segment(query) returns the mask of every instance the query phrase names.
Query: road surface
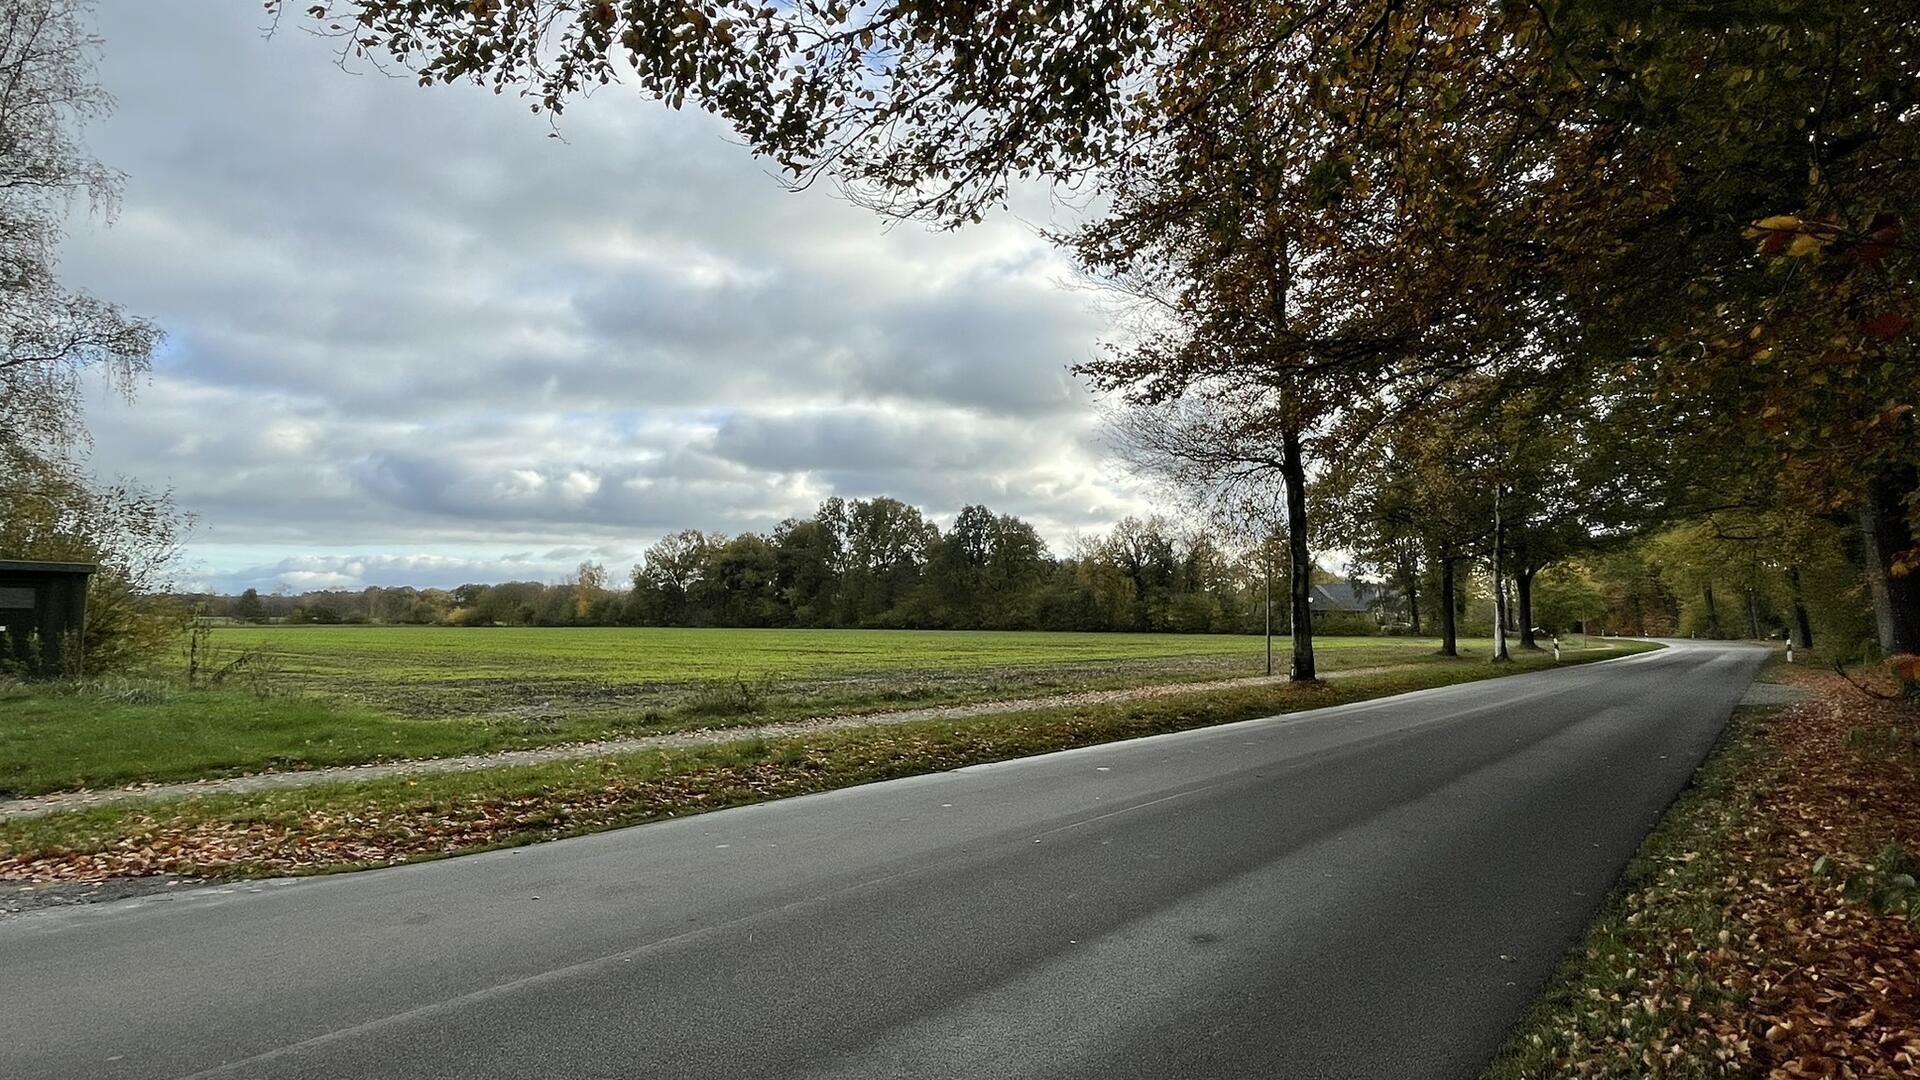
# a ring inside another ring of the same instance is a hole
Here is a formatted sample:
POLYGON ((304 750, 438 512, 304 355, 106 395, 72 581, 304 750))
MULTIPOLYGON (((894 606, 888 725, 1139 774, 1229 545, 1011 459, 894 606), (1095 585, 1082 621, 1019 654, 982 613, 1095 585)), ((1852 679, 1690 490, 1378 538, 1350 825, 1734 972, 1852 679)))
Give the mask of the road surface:
POLYGON ((526 848, 360 874, 229 887, 31 914, 0 922, 0 1075, 11 1079, 112 1077, 407 1078, 1117 1078, 1474 1076, 1717 735, 1765 654, 1757 647, 1682 643, 1642 656, 804 797, 526 848))

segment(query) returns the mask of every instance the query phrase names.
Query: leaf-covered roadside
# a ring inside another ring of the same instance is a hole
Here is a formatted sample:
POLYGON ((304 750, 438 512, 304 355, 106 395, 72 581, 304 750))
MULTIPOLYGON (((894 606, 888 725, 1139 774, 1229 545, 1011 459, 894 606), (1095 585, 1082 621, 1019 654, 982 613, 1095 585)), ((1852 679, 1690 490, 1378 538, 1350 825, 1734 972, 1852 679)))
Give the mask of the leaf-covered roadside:
POLYGON ((1639 853, 1593 927, 1514 1034, 1488 1074, 1492 1078, 1564 1076, 1637 1077, 1903 1077, 1920 1075, 1920 936, 1910 919, 1920 910, 1909 852, 1920 851, 1919 708, 1865 697, 1833 676, 1799 666, 1776 669, 1774 677, 1812 692, 1812 700, 1773 711, 1745 709, 1736 715, 1720 748, 1639 853))
MULTIPOLYGON (((1267 685, 1176 695, 1148 700, 1011 713, 710 746, 238 795, 204 796, 131 808, 114 806, 0 822, 0 881, 89 882, 153 875, 252 877, 354 869, 551 839, 730 806, 1086 745, 1308 709, 1552 666, 1551 657, 1535 655, 1508 666, 1423 666, 1314 685, 1267 685)), ((1577 663, 1615 656, 1598 652, 1568 660, 1577 663)))

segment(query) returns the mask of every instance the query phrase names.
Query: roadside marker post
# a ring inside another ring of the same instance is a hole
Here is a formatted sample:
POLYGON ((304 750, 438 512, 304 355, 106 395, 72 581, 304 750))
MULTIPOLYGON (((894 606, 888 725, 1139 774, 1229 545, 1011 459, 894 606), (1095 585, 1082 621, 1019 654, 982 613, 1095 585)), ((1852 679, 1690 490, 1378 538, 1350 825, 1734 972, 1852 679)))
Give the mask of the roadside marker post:
POLYGON ((1553 656, 1556 662, 1561 661, 1561 646, 1556 633, 1552 640, 1552 646, 1553 656))

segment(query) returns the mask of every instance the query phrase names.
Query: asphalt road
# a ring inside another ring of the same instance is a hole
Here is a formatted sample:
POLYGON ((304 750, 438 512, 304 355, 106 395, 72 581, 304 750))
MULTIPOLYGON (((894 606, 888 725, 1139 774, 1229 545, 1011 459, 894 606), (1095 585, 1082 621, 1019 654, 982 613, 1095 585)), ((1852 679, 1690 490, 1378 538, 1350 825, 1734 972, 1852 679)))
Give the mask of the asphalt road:
POLYGON ((1755 647, 1682 643, 1646 656, 856 788, 504 852, 360 874, 216 889, 31 914, 0 922, 0 1077, 521 1078, 1119 1078, 1472 1076, 1483 1066, 1659 814, 1702 758, 1765 654, 1755 647))

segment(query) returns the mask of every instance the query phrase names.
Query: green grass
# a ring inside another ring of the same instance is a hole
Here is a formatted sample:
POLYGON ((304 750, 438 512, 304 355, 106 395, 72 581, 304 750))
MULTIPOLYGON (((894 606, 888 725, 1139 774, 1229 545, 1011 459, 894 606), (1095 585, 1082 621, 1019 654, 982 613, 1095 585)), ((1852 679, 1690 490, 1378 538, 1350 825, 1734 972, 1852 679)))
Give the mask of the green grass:
MULTIPOLYGON (((1197 657, 1233 657, 1250 664, 1261 651, 1260 639, 1241 636, 964 631, 816 630, 589 627, 581 628, 494 628, 318 626, 241 626, 216 629, 215 641, 230 649, 263 648, 277 655, 288 672, 397 684, 455 679, 565 681, 587 679, 624 685, 741 676, 786 678, 911 671, 954 671, 1048 663, 1096 662, 1197 657)), ((1353 638, 1328 641, 1328 653, 1403 651, 1393 639, 1353 638)))
MULTIPOLYGON (((882 677, 891 680, 961 676, 1010 678, 1054 672, 1087 673, 1113 669, 1210 677, 1263 671, 1263 646, 1260 638, 1235 635, 1119 634, 976 631, 905 631, 655 628, 240 627, 215 629, 214 643, 229 652, 257 650, 271 654, 282 672, 305 683, 343 689, 429 695, 437 688, 464 687, 484 692, 500 684, 561 690, 586 686, 613 692, 721 680, 812 682, 882 677)), ((1327 670, 1405 662, 1434 652, 1438 640, 1406 638, 1325 638, 1315 643, 1327 670)), ((1276 639, 1276 659, 1284 664, 1287 639, 1276 639)))
MULTIPOLYGON (((726 630, 613 628, 222 627, 213 631, 214 665, 255 652, 251 689, 178 690, 155 684, 127 694, 108 688, 0 687, 0 789, 14 794, 509 749, 705 726, 733 726, 786 718, 1038 696, 1081 690, 1237 677, 1263 672, 1263 647, 1258 637, 966 632, 726 630)), ((1389 665, 1483 668, 1486 642, 1463 642, 1463 659, 1439 658, 1432 638, 1327 638, 1317 643, 1323 673, 1389 665)), ((1284 669, 1287 641, 1276 640, 1276 662, 1284 669)))
MULTIPOLYGON (((1261 638, 1235 635, 1115 634, 1030 632, 583 628, 301 627, 248 626, 217 629, 212 638, 223 653, 263 652, 288 686, 343 697, 414 717, 489 716, 510 722, 527 714, 561 714, 569 724, 596 714, 606 726, 657 726, 680 715, 709 720, 728 713, 723 701, 741 684, 753 690, 759 715, 814 715, 1019 697, 1079 690, 1246 676, 1265 671, 1261 638)), ((1322 672, 1440 660, 1436 638, 1333 637, 1316 642, 1322 672)), ((1488 642, 1462 641, 1466 653, 1485 656, 1488 642)), ((1276 664, 1284 671, 1288 640, 1275 641, 1276 664)))
MULTIPOLYGON (((257 793, 212 795, 137 806, 112 806, 0 823, 0 860, 17 860, 11 873, 31 873, 33 860, 82 860, 100 875, 129 872, 115 853, 165 851, 158 857, 139 856, 134 872, 226 876, 270 875, 351 869, 544 840, 751 802, 1092 744, 1332 705, 1552 666, 1552 659, 1534 654, 1497 668, 1482 662, 1424 665, 1311 686, 1271 685, 1210 689, 1146 700, 1017 712, 953 721, 930 721, 773 740, 749 739, 727 744, 257 793)), ((1603 659, 1645 647, 1623 642, 1622 650, 1571 654, 1571 662, 1603 659)))
POLYGON ((403 720, 339 701, 290 697, 261 697, 236 691, 188 691, 148 686, 126 694, 94 687, 55 689, 14 684, 0 687, 0 793, 29 794, 72 788, 115 786, 143 780, 185 779, 275 768, 296 768, 359 763, 382 758, 442 756, 485 749, 491 742, 488 730, 480 726, 403 720))

